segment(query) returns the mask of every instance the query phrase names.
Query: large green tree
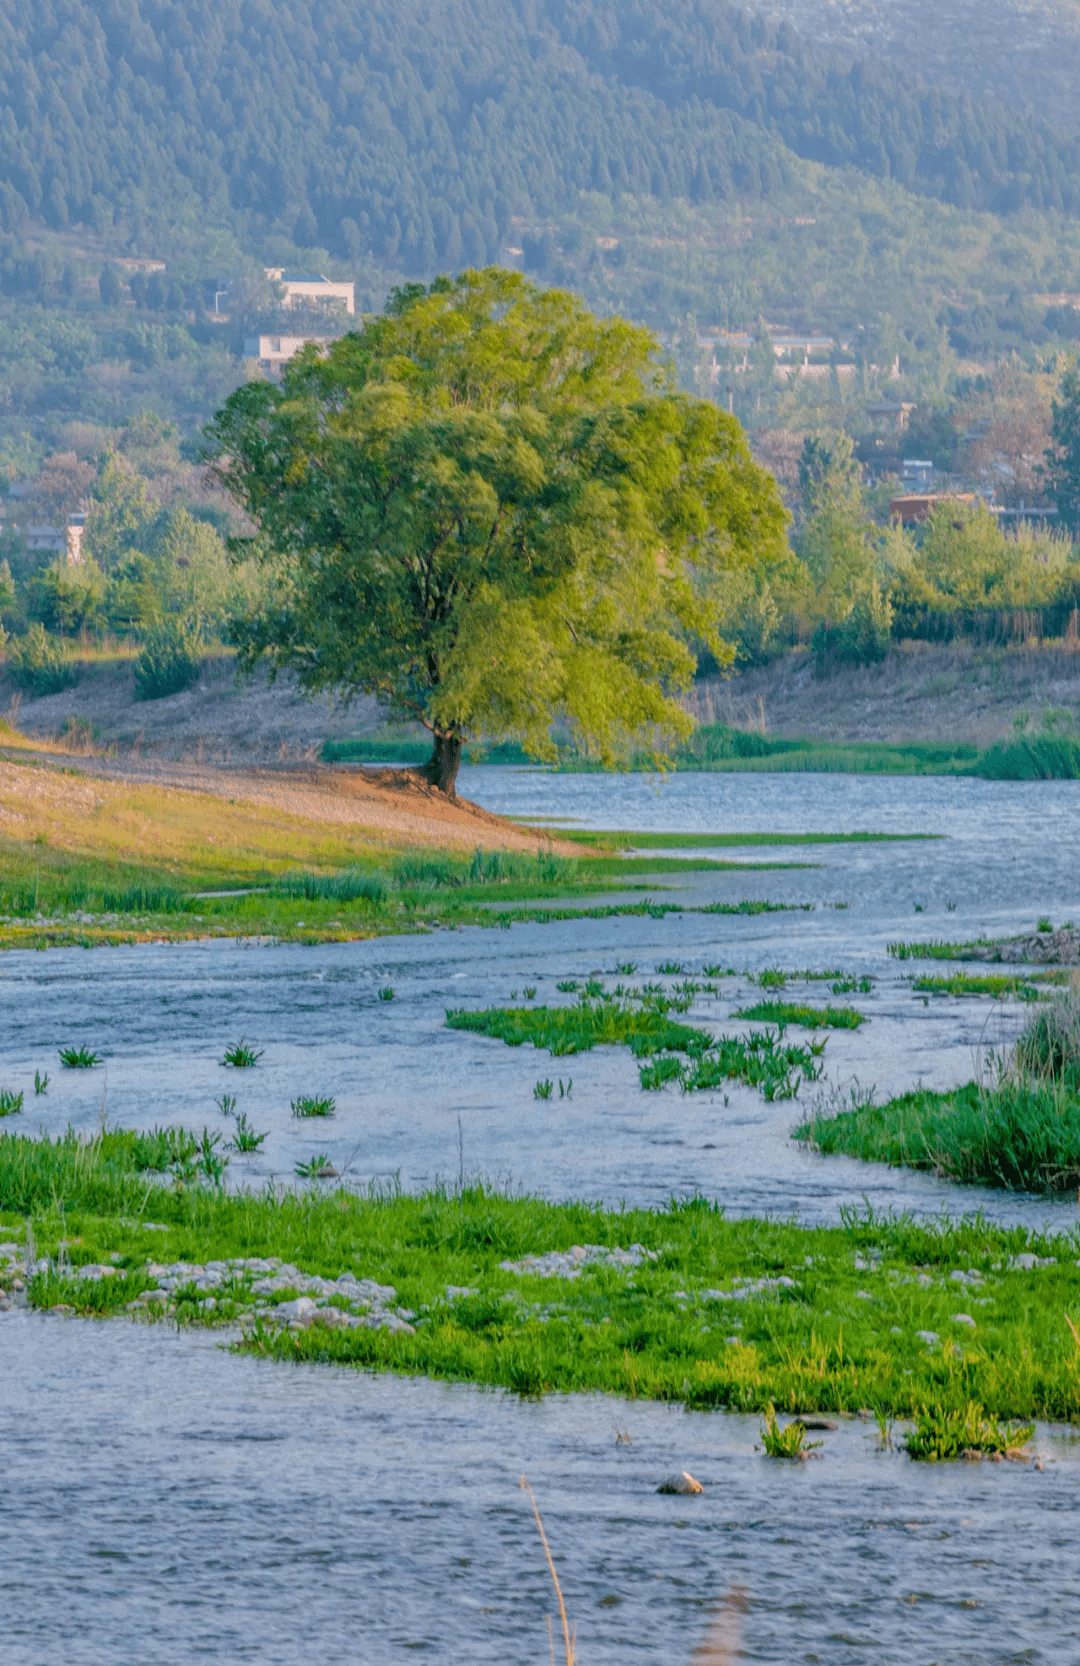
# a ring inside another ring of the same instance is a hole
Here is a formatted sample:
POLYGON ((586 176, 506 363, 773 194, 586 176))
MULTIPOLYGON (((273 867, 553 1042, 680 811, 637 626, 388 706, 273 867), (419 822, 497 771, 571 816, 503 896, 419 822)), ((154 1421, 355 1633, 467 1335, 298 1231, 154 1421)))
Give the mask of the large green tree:
POLYGON ((336 343, 324 359, 310 351, 287 369, 280 387, 257 381, 236 391, 209 427, 219 476, 258 528, 250 549, 266 567, 272 602, 234 627, 243 663, 293 667, 306 689, 378 695, 395 715, 421 721, 434 735, 428 778, 452 795, 464 739, 483 734, 515 735, 537 756, 551 755, 551 719, 561 714, 584 745, 610 760, 622 738, 646 728, 662 741, 687 730, 688 718, 673 697, 693 675, 692 638, 731 658, 717 627, 727 577, 748 566, 784 560, 786 515, 772 478, 753 462, 737 422, 713 404, 676 394, 650 335, 618 318, 597 319, 569 293, 538 290, 515 273, 491 269, 396 292, 385 313, 336 343))

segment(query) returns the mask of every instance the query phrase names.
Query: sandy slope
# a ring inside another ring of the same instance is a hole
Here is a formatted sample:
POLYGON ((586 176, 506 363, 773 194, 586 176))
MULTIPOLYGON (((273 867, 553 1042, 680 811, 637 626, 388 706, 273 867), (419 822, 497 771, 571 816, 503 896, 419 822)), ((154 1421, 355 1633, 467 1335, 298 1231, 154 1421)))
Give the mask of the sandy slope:
MULTIPOLYGON (((380 843, 536 850, 550 848, 567 855, 578 855, 577 848, 527 831, 463 799, 449 801, 410 770, 293 764, 261 765, 249 768, 79 754, 27 745, 13 749, 0 739, 0 834, 23 842, 39 837, 60 847, 115 843, 108 830, 134 832, 144 857, 152 847, 155 818, 163 830, 172 817, 169 804, 179 793, 190 806, 183 819, 192 825, 198 843, 200 825, 214 817, 198 807, 208 796, 236 807, 266 809, 287 837, 289 826, 306 835, 321 827, 342 829, 380 843)), ((249 818, 226 811, 226 820, 245 821, 249 818)))

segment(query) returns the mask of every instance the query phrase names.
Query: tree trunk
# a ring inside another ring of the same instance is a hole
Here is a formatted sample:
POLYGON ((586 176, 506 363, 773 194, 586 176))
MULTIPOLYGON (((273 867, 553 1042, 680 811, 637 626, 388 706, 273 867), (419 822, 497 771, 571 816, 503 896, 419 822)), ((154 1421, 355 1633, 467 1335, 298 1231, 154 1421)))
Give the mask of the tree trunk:
POLYGON ((462 757, 463 742, 460 734, 434 732, 432 755, 422 772, 428 781, 451 800, 456 797, 455 784, 462 757))

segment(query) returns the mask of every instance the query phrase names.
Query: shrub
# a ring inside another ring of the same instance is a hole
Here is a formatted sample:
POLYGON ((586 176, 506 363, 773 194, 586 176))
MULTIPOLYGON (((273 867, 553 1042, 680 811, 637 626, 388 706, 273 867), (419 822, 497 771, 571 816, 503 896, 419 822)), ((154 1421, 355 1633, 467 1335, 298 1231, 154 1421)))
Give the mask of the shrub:
POLYGON ((56 693, 75 685, 78 680, 78 673, 62 644, 49 636, 41 624, 33 624, 23 638, 15 642, 8 652, 8 665, 9 673, 19 688, 35 696, 40 697, 56 693))
POLYGON ((1016 1045, 1015 1064, 1020 1071, 1061 1083, 1075 1090, 1080 1089, 1080 988, 1072 988, 1040 1009, 1027 1025, 1016 1045))
POLYGON ((142 701, 164 698, 183 691, 195 684, 200 676, 202 643, 200 632, 195 624, 187 620, 169 619, 156 626, 147 636, 135 666, 135 699, 142 701))

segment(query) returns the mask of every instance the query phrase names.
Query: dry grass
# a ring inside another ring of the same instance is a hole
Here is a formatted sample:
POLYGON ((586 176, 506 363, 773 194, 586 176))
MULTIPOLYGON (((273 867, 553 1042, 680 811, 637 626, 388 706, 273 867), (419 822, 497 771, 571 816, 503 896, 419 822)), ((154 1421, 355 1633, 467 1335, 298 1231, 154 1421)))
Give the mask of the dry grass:
MULTIPOLYGON (((562 1626, 566 1666, 576 1666, 576 1628, 572 1631, 570 1627, 560 1584, 535 1496, 526 1476, 522 1475, 519 1480, 519 1487, 528 1494, 556 1594, 562 1626)), ((554 1643, 551 1639, 551 1659, 554 1666, 554 1643)))
POLYGON ((383 772, 281 771, 190 770, 185 780, 179 767, 158 779, 126 779, 120 765, 96 759, 73 769, 53 753, 34 762, 21 758, 39 749, 7 730, 0 738, 9 755, 0 779, 0 839, 12 854, 51 866, 59 859, 137 865, 179 877, 213 876, 238 882, 298 867, 333 868, 388 856, 420 842, 471 851, 476 845, 538 850, 540 837, 466 805, 449 806, 421 784, 382 781, 383 772))

